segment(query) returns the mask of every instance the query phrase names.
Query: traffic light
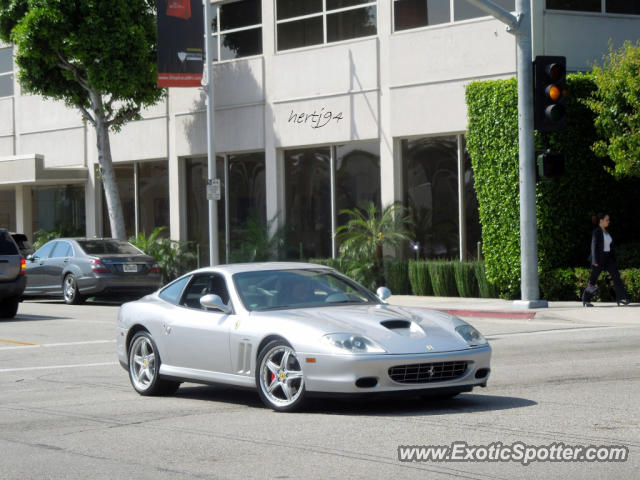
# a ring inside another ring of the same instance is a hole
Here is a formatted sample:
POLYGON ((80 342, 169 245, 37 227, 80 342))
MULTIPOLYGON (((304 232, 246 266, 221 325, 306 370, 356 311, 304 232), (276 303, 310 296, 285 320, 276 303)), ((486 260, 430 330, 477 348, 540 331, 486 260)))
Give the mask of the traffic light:
POLYGON ((537 56, 534 62, 535 87, 534 96, 534 129, 544 132, 563 130, 566 126, 566 116, 565 99, 567 91, 566 86, 566 57, 560 56, 537 56))
POLYGON ((543 179, 551 179, 556 178, 564 174, 564 155, 559 152, 554 152, 547 150, 537 155, 536 170, 536 175, 538 180, 543 179))

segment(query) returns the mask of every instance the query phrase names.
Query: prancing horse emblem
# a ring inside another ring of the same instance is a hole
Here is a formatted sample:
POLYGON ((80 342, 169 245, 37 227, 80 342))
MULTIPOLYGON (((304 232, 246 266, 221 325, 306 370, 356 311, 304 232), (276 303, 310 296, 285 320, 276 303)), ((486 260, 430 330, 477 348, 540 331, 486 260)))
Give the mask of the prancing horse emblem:
POLYGON ((426 346, 427 350, 433 350, 433 346, 432 345, 428 345, 426 346))
POLYGON ((430 379, 435 374, 435 370, 433 366, 432 366, 428 369, 427 373, 430 379))

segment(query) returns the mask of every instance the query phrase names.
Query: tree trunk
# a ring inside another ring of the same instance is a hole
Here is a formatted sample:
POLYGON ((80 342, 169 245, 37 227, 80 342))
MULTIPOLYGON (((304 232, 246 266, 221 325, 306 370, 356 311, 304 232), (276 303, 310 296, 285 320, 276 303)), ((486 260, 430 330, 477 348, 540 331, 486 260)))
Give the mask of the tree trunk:
POLYGON ((109 218, 112 238, 126 240, 126 234, 124 222, 123 211, 111 155, 109 133, 109 127, 105 124, 105 120, 101 112, 95 111, 98 157, 99 163, 109 218))

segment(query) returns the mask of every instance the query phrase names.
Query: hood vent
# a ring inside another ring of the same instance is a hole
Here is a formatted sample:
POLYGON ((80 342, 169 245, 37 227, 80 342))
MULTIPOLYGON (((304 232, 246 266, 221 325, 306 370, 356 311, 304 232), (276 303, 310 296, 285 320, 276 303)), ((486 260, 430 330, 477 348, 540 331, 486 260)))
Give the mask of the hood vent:
POLYGON ((381 324, 382 325, 387 328, 391 330, 402 329, 410 329, 411 327, 411 322, 406 320, 399 319, 397 320, 390 320, 382 321, 381 324))

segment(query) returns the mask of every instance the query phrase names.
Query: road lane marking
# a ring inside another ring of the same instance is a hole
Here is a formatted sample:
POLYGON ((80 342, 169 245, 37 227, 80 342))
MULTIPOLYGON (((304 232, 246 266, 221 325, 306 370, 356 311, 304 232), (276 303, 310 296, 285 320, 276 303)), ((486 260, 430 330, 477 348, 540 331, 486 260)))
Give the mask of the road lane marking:
POLYGON ((20 350, 34 348, 47 348, 65 346, 89 345, 96 344, 100 344, 115 343, 117 340, 97 340, 93 341, 70 342, 62 343, 56 343, 42 344, 22 342, 16 344, 20 346, 0 347, 0 351, 9 350, 20 350))
POLYGON ((67 365, 44 366, 34 367, 11 368, 7 369, 0 369, 0 373, 18 372, 27 371, 57 369, 78 368, 87 367, 110 366, 118 365, 118 362, 104 362, 102 363, 90 363, 67 365))
POLYGON ((39 346, 39 344, 30 342, 24 342, 12 340, 4 339, 0 339, 0 343, 4 343, 13 345, 26 346, 39 346))

